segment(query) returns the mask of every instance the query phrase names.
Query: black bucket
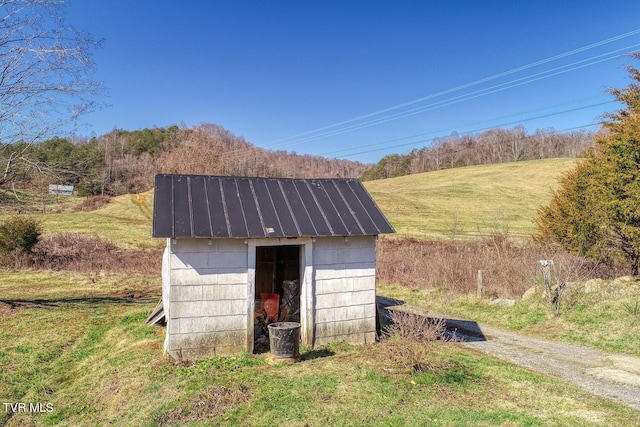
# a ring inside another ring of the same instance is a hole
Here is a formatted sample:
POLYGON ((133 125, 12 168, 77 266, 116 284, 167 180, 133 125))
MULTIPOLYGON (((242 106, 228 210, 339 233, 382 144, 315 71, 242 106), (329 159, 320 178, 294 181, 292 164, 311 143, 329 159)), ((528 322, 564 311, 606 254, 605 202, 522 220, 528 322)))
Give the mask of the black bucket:
POLYGON ((271 352, 274 357, 284 359, 299 360, 300 356, 299 350, 300 338, 300 323, 294 322, 280 322, 276 323, 268 324, 270 343, 270 348, 271 352))

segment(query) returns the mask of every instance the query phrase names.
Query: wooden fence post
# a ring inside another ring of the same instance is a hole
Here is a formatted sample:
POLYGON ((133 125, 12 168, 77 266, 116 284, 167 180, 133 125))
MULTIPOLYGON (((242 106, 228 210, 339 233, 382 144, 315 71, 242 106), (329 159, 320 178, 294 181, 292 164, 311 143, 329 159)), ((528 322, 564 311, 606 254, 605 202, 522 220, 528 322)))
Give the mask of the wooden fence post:
POLYGON ((545 288, 545 296, 547 300, 550 304, 552 300, 551 287, 551 272, 550 270, 553 265, 553 260, 541 260, 537 263, 541 264, 543 272, 543 277, 545 288))
POLYGON ((477 297, 481 299, 485 291, 484 283, 483 282, 483 270, 478 270, 477 275, 477 297))

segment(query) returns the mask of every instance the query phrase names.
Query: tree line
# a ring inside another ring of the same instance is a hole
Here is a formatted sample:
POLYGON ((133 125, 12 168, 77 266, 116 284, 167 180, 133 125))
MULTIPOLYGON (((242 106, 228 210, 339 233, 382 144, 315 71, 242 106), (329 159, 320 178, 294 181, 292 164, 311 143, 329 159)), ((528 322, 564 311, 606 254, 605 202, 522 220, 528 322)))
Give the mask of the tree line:
POLYGON ((0 186, 46 190, 49 184, 75 185, 78 195, 117 195, 147 191, 152 188, 155 174, 166 173, 303 178, 322 178, 335 177, 358 178, 368 166, 359 162, 279 151, 270 151, 258 148, 220 126, 212 124, 203 124, 187 128, 175 126, 129 131, 117 129, 99 137, 87 138, 67 138, 55 137, 36 143, 20 141, 12 144, 0 144, 0 167, 5 173, 0 182, 0 186))
POLYGON ((517 126, 511 129, 491 129, 476 135, 452 133, 448 136, 435 138, 430 146, 413 150, 405 155, 395 154, 385 156, 375 165, 365 171, 362 175, 361 180, 370 180, 390 178, 405 175, 458 167, 487 164, 566 157, 577 157, 582 151, 594 146, 595 132, 577 131, 566 133, 558 133, 553 128, 539 129, 530 135, 523 126, 517 126))
POLYGON ((584 150, 594 146, 595 133, 580 131, 560 135, 551 129, 537 130, 531 135, 521 126, 510 129, 491 129, 476 136, 453 133, 449 136, 436 138, 431 146, 415 150, 403 155, 387 155, 374 165, 347 160, 261 149, 216 124, 201 124, 193 127, 174 126, 129 131, 116 129, 100 137, 86 138, 68 138, 54 137, 38 143, 19 142, 11 144, 0 144, 0 166, 5 172, 0 184, 46 190, 49 184, 75 185, 79 195, 117 195, 147 191, 152 188, 154 174, 159 173, 171 173, 299 178, 318 178, 345 177, 365 180, 380 179, 450 168, 475 165, 560 157, 576 157, 584 150))

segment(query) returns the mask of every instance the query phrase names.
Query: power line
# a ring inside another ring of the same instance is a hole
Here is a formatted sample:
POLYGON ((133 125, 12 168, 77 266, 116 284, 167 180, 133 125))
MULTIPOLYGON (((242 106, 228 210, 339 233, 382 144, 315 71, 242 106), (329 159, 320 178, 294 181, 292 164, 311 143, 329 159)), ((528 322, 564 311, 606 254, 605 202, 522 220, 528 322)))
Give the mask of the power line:
POLYGON ((549 70, 544 71, 478 90, 472 92, 411 109, 386 116, 355 124, 328 132, 323 133, 316 135, 310 135, 303 139, 285 144, 281 144, 282 147, 295 145, 345 133, 402 118, 466 101, 544 79, 621 57, 632 49, 640 46, 640 44, 629 46, 606 53, 549 70), (621 50, 626 53, 620 54, 621 50), (584 64, 588 61, 592 62, 584 64))
MULTIPOLYGON (((434 103, 375 119, 362 123, 356 124, 319 135, 311 135, 302 140, 287 144, 280 145, 285 146, 307 142, 329 136, 333 136, 351 131, 401 118, 442 107, 451 105, 497 92, 561 74, 620 57, 622 52, 628 53, 633 48, 640 46, 640 44, 635 44, 589 58, 523 77, 472 92, 436 102, 434 103)), ((253 152, 254 148, 234 150, 224 153, 223 157, 239 156, 253 152)), ((368 144, 365 146, 374 145, 380 145, 378 144, 368 144)), ((350 148, 355 149, 363 146, 350 148)))
MULTIPOLYGON (((476 98, 572 71, 620 57, 622 52, 628 53, 630 49, 640 46, 637 44, 618 49, 548 70, 543 71, 478 90, 407 110, 380 117, 361 123, 354 123, 360 120, 402 108, 433 98, 464 89, 540 65, 619 40, 640 33, 640 28, 614 37, 519 67, 485 78, 411 101, 321 128, 278 140, 282 141, 289 140, 299 136, 307 136, 297 141, 293 141, 277 145, 284 147, 303 143, 318 139, 337 135, 413 115, 476 98), (331 129, 351 122, 349 126, 314 135, 318 131, 331 129)), ((226 157, 248 155, 254 152, 257 147, 234 150, 221 154, 222 158, 226 157)), ((347 149, 342 151, 379 145, 384 143, 376 143, 347 149)), ((406 137, 394 140, 406 139, 411 137, 406 137)))
POLYGON ((553 61, 560 59, 597 47, 635 35, 640 33, 640 28, 632 31, 575 49, 556 55, 522 66, 503 72, 484 78, 480 79, 423 97, 370 113, 342 121, 288 137, 282 138, 272 141, 272 143, 285 141, 333 128, 358 121, 412 105, 431 99, 445 95, 480 84, 484 83, 553 61))
MULTIPOLYGON (((564 105, 569 105, 577 102, 604 97, 606 95, 600 95, 569 102, 536 109, 479 122, 453 127, 448 129, 423 133, 405 137, 397 138, 377 143, 367 144, 346 149, 319 154, 319 156, 325 156, 341 152, 349 151, 360 148, 367 148, 404 140, 457 129, 462 129, 477 124, 494 122, 497 120, 520 116, 526 114, 538 111, 542 111, 564 105)), ((468 134, 472 134, 492 129, 544 118, 550 117, 609 104, 616 103, 615 99, 603 102, 597 103, 535 116, 496 124, 474 129, 463 133, 468 134)), ((345 158, 351 156, 362 154, 409 146, 426 142, 433 142, 438 136, 431 138, 393 145, 386 145, 379 148, 367 150, 336 156, 336 158, 345 158)), ((239 156, 252 154, 257 150, 262 149, 257 147, 253 147, 248 149, 233 150, 220 155, 221 158, 235 156, 239 156)))
MULTIPOLYGON (((375 143, 372 143, 319 154, 321 156, 325 156, 333 154, 347 152, 352 150, 376 146, 404 140, 412 138, 422 137, 433 134, 440 134, 467 128, 467 127, 479 125, 486 123, 492 123, 496 121, 521 116, 527 114, 551 109, 586 101, 605 97, 605 94, 589 97, 558 104, 556 104, 522 112, 476 122, 448 127, 449 128, 440 129, 423 133, 415 134, 409 136, 396 138, 375 143)), ((575 110, 589 108, 606 104, 613 101, 594 104, 584 107, 579 107, 574 109, 564 110, 551 114, 526 119, 522 119, 506 124, 498 124, 488 127, 484 127, 479 130, 471 131, 476 132, 501 126, 528 121, 538 118, 575 111, 575 110)))

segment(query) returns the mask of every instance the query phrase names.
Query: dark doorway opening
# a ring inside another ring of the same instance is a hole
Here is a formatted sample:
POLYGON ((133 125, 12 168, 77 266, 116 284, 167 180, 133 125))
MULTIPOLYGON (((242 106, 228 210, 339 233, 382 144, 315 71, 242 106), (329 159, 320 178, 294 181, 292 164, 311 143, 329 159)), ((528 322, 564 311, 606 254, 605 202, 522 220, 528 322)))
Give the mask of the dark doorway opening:
POLYGON ((301 245, 284 245, 282 246, 260 246, 256 248, 255 292, 254 335, 254 353, 260 353, 269 351, 269 339, 268 324, 276 322, 300 322, 300 293, 301 288, 300 263, 301 245))

